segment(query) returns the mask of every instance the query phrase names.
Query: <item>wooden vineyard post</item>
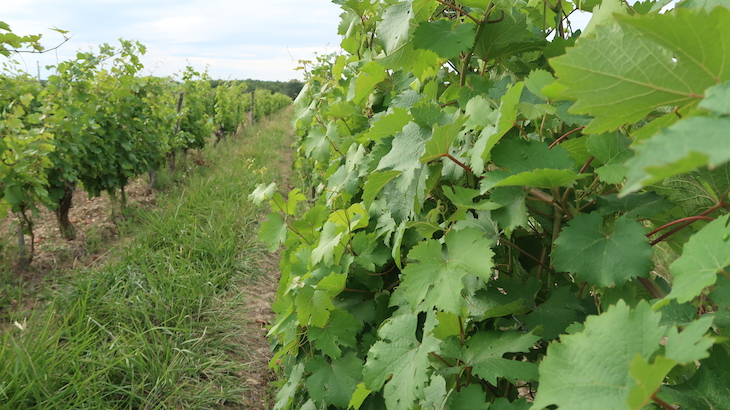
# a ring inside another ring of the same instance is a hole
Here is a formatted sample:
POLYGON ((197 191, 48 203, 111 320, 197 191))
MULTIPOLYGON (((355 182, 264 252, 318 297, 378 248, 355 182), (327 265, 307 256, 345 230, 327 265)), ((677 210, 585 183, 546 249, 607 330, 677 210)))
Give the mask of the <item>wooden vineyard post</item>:
POLYGON ((253 124, 255 119, 255 91, 251 91, 251 101, 250 110, 248 114, 248 124, 253 124))

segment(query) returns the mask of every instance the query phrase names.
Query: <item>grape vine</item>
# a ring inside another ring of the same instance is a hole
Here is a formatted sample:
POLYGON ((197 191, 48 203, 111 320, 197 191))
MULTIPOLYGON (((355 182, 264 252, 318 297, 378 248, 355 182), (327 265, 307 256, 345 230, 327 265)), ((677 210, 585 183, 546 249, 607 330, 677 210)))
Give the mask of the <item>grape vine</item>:
MULTIPOLYGON (((98 52, 79 52, 75 59, 60 63, 47 81, 40 82, 15 68, 11 61, 4 64, 0 79, 0 217, 4 217, 8 210, 17 215, 20 226, 19 241, 22 265, 29 263, 33 255, 33 214, 43 205, 55 210, 61 232, 66 239, 73 239, 77 231, 67 216, 72 205, 74 188, 80 184, 92 197, 106 192, 124 208, 125 202, 124 188, 130 180, 146 173, 153 173, 180 151, 203 148, 212 133, 216 105, 220 115, 225 115, 224 133, 234 132, 239 124, 245 121, 246 112, 255 109, 259 115, 267 115, 291 103, 291 99, 280 94, 262 94, 255 108, 247 107, 245 95, 226 95, 225 106, 212 89, 210 77, 188 66, 180 75, 180 80, 140 75, 143 68, 139 58, 146 50, 142 44, 121 39, 117 47, 106 44, 100 46, 98 52), (24 233, 30 235, 31 251, 25 252, 24 233)), ((42 50, 38 36, 5 36, 2 44, 17 48, 26 45, 42 50)), ((0 30, 7 28, 0 23, 0 30)))
POLYGON ((273 211, 260 228, 260 237, 273 251, 283 245, 275 321, 269 332, 276 353, 271 363, 282 379, 274 408, 437 409, 540 409, 556 406, 561 409, 728 408, 730 305, 729 176, 730 48, 718 39, 730 38, 730 10, 724 2, 683 0, 671 11, 660 13, 667 1, 571 1, 405 0, 384 2, 335 0, 341 7, 342 53, 322 56, 304 66, 307 82, 296 102, 295 125, 299 136, 296 166, 311 182, 311 188, 279 193, 275 184, 263 184, 250 195, 255 202, 268 202, 273 211), (577 10, 593 11, 593 18, 583 32, 571 29, 569 16, 577 10))

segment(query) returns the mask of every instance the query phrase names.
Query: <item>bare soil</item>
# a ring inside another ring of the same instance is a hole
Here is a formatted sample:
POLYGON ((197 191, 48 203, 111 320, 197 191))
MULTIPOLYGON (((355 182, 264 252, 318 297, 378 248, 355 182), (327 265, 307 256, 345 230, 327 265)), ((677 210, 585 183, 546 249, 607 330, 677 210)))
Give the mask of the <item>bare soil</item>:
MULTIPOLYGON (((54 212, 44 208, 32 217, 34 225, 34 253, 33 260, 29 268, 17 273, 26 284, 37 285, 50 273, 59 274, 68 273, 76 268, 89 267, 101 259, 113 248, 117 246, 119 241, 119 216, 112 215, 112 200, 105 194, 98 197, 89 197, 87 193, 80 188, 76 188, 73 199, 73 205, 69 213, 69 219, 77 230, 76 238, 72 240, 64 239, 61 235, 54 212)), ((130 183, 125 189, 128 209, 150 209, 156 205, 156 192, 147 193, 147 183, 143 177, 130 183)), ((2 257, 17 258, 17 243, 16 236, 18 221, 16 216, 9 213, 7 218, 0 223, 1 234, 7 242, 14 246, 2 257)), ((30 249, 31 238, 25 235, 26 249, 30 249)))

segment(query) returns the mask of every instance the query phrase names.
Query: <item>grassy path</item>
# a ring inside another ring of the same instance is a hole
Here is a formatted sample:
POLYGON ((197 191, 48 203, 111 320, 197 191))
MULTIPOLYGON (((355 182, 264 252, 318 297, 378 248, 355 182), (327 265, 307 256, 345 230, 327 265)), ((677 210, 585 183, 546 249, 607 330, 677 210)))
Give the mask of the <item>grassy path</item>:
POLYGON ((289 108, 204 153, 208 167, 190 176, 184 183, 161 196, 155 211, 143 213, 135 224, 134 235, 103 267, 74 273, 68 283, 60 285, 49 302, 30 317, 14 317, 15 326, 2 326, 0 338, 0 409, 45 409, 100 408, 146 409, 266 408, 267 350, 260 322, 267 321, 269 298, 275 290, 277 278, 267 267, 275 266, 255 238, 261 211, 247 201, 247 195, 263 180, 286 184, 291 133, 288 125, 291 112, 289 108))

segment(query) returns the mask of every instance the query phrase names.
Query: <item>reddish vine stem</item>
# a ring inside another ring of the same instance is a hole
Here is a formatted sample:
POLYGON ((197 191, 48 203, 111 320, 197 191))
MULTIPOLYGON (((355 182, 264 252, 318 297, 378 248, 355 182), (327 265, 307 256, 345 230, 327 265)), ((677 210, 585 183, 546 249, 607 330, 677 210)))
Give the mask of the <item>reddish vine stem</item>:
POLYGON ((654 281, 646 278, 638 277, 639 282, 640 282, 654 298, 659 299, 664 298, 667 294, 659 288, 654 281))
POLYGON ((586 127, 582 126, 568 132, 564 134, 553 142, 549 147, 549 149, 551 149, 556 145, 560 143, 566 138, 570 135, 585 128, 586 127))
POLYGON ((646 234, 646 238, 647 237, 651 236, 669 227, 680 223, 689 221, 693 222, 697 220, 709 220, 711 221, 716 219, 711 217, 699 215, 697 216, 687 217, 678 219, 674 221, 668 223, 646 234))
MULTIPOLYGON (((652 247, 653 246, 669 237, 680 230, 690 225, 698 219, 694 219, 683 223, 673 229, 672 229, 651 242, 652 247)), ((715 205, 699 215, 697 215, 701 217, 709 215, 709 214, 730 204, 725 202, 723 197, 720 202, 715 205)))
POLYGON ((436 353, 434 352, 429 352, 429 354, 436 358, 445 364, 449 367, 453 367, 453 365, 447 361, 442 357, 436 353))
POLYGON ((579 174, 581 174, 585 172, 585 171, 591 163, 595 158, 594 156, 591 156, 588 160, 582 167, 579 172, 579 174))
POLYGON ((373 276, 382 276, 387 274, 393 271, 396 267, 396 265, 393 265, 391 268, 384 272, 376 273, 368 273, 368 275, 373 276))
POLYGON ((459 166, 468 172, 474 175, 475 175, 474 171, 468 166, 464 164, 455 158, 451 155, 447 153, 443 156, 451 160, 459 166))
POLYGON ((344 287, 343 290, 344 291, 362 293, 369 294, 373 294, 373 292, 363 290, 347 288, 348 287, 344 287))
POLYGON ((657 404, 664 409, 669 410, 676 410, 676 408, 675 407, 656 396, 656 392, 652 395, 651 399, 657 404))

